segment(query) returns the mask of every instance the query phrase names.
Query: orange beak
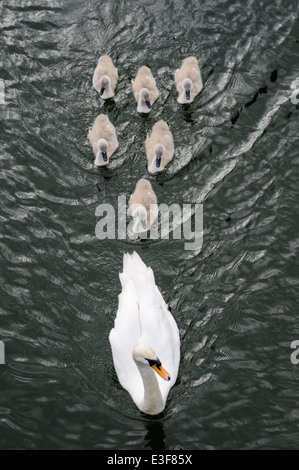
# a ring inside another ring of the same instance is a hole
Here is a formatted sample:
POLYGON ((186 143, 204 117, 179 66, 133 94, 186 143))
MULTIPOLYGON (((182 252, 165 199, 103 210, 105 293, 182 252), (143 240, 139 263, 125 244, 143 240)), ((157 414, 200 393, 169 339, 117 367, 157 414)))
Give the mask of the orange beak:
POLYGON ((157 373, 157 374, 161 376, 164 380, 169 381, 171 378, 170 374, 161 366, 158 367, 155 363, 152 367, 157 373))

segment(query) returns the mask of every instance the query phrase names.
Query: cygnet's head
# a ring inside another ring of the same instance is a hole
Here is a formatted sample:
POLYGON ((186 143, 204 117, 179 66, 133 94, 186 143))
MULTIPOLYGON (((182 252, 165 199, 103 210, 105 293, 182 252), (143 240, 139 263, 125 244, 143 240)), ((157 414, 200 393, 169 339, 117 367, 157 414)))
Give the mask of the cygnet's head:
POLYGON ((110 81, 110 79, 107 75, 103 75, 100 79, 100 96, 102 96, 104 94, 105 90, 105 88, 109 85, 110 81))
POLYGON ((154 148, 155 160, 155 166, 158 168, 160 168, 161 164, 161 161, 163 156, 165 152, 165 148, 164 145, 160 144, 156 144, 154 148))
POLYGON ((96 157, 95 164, 95 165, 100 166, 104 165, 108 163, 107 148, 108 150, 108 142, 104 139, 99 139, 99 140, 97 143, 98 152, 96 157))
POLYGON ((141 341, 136 344, 133 350, 132 355, 134 361, 139 364, 144 366, 148 366, 155 370, 164 380, 169 381, 171 378, 170 374, 163 368, 161 363, 159 359, 154 351, 147 343, 141 341))
POLYGON ((186 99, 189 100, 190 100, 190 92, 192 88, 193 84, 191 80, 192 79, 187 78, 183 80, 182 85, 186 94, 186 99))
POLYGON ((134 210, 133 215, 134 219, 135 217, 135 223, 133 229, 134 233, 138 233, 142 232, 147 231, 147 212, 144 206, 140 205, 134 210))
POLYGON ((150 97, 150 93, 148 89, 147 88, 143 88, 140 92, 140 97, 146 104, 149 109, 151 109, 150 97))

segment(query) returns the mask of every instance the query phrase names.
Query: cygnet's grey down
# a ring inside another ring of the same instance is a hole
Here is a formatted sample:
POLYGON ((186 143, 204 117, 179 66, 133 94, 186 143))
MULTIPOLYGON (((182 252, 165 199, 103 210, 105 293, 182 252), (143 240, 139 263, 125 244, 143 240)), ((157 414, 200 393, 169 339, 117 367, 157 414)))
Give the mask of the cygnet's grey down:
POLYGON ((88 133, 88 137, 93 149, 96 158, 94 162, 96 166, 100 166, 107 165, 112 155, 119 146, 118 141, 116 134, 115 128, 106 115, 100 113, 95 120, 92 129, 88 133))
POLYGON ((140 233, 145 232, 149 230, 152 224, 157 217, 158 213, 157 199, 155 194, 149 181, 145 179, 141 179, 137 182, 134 193, 130 196, 129 204, 134 222, 133 227, 133 233, 140 233))
POLYGON ((176 86, 178 93, 178 97, 177 101, 181 104, 185 104, 192 103, 196 95, 201 91, 203 87, 200 69, 199 68, 197 59, 194 57, 187 57, 183 62, 181 68, 176 70, 174 75, 176 86))
POLYGON ((148 171, 151 173, 156 173, 164 170, 165 166, 173 159, 174 151, 174 146, 173 137, 171 132, 166 122, 162 120, 160 120, 153 126, 151 134, 147 136, 145 142, 145 146, 148 163, 148 171))
POLYGON ((93 78, 93 87, 99 92, 101 99, 107 99, 113 97, 118 78, 118 72, 117 68, 113 64, 112 59, 108 55, 104 55, 99 58, 98 63, 94 71, 93 78))
POLYGON ((150 69, 146 66, 142 66, 138 71, 135 80, 132 80, 132 90, 134 94, 137 104, 137 111, 140 113, 149 113, 154 103, 157 99, 159 95, 155 80, 152 74, 150 69))

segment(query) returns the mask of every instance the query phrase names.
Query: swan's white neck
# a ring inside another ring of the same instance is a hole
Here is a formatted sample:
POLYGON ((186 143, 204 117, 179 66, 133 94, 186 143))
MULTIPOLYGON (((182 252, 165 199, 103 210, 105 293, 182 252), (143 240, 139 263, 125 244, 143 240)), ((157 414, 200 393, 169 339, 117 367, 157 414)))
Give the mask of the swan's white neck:
POLYGON ((149 113, 151 109, 149 108, 148 107, 146 103, 142 97, 140 96, 137 109, 137 112, 142 113, 149 113))
POLYGON ((159 386, 155 371, 150 367, 137 361, 135 361, 143 381, 144 389, 144 395, 142 403, 138 403, 138 407, 144 412, 148 414, 158 414, 164 410, 165 404, 162 398, 161 392, 159 386))

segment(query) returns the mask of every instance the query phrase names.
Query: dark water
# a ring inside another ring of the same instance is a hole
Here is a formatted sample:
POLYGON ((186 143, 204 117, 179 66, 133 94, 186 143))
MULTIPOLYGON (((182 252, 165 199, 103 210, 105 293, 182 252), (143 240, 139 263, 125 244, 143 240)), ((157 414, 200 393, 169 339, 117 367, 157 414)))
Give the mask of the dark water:
POLYGON ((0 448, 135 449, 296 449, 299 441, 299 365, 291 364, 291 342, 299 338, 298 315, 297 227, 298 105, 291 102, 292 82, 299 77, 297 2, 280 0, 222 1, 169 0, 165 1, 1 0, 0 77, 5 83, 5 104, 0 105, 1 121, 1 278, 0 338, 6 347, 6 366, 0 365, 0 448), (156 419, 142 415, 119 384, 113 366, 108 337, 117 308, 123 252, 135 249, 149 264, 180 328, 182 357, 178 382, 171 391, 165 412, 156 419), (150 178, 160 203, 203 202, 204 215, 204 239, 201 252, 185 251, 183 240, 135 242, 128 240, 98 240, 95 236, 95 209, 99 203, 116 203, 118 194, 129 195, 142 175, 150 178), (157 177, 147 175, 143 144, 147 132, 159 118, 167 120, 174 136, 176 154, 166 173, 157 177), (85 135, 98 113, 106 112, 116 127, 120 144, 110 169, 93 167, 93 155, 85 135), (205 86, 200 96, 186 109, 177 103, 172 73, 187 55, 197 55, 205 86), (138 116, 129 83, 143 63, 151 67, 161 95, 147 119, 138 116), (101 103, 90 83, 97 58, 104 53, 111 55, 120 72, 115 103, 101 103))

